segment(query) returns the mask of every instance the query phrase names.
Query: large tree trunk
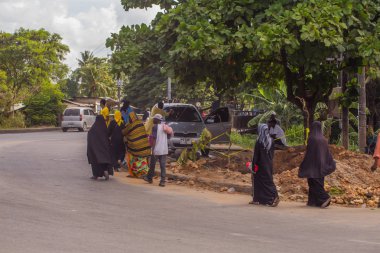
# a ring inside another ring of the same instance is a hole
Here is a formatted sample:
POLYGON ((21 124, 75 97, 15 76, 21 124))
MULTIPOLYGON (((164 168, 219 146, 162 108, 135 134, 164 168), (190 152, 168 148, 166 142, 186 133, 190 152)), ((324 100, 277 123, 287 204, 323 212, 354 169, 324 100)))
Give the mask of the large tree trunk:
MULTIPOLYGON (((344 106, 342 106, 342 144, 345 149, 348 149, 349 147, 349 111, 348 107, 344 106)), ((348 73, 344 71, 342 71, 341 76, 341 80, 342 92, 343 94, 346 90, 346 85, 348 81, 348 73)))
POLYGON ((365 152, 366 142, 366 93, 365 72, 365 68, 363 67, 361 71, 362 72, 358 74, 358 79, 360 87, 359 94, 359 148, 361 152, 365 152))

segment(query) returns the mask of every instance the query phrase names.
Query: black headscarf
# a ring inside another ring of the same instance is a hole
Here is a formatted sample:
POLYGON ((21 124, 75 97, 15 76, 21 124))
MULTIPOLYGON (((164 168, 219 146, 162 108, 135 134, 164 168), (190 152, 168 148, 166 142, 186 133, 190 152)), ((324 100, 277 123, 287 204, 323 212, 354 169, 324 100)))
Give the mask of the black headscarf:
POLYGON ((321 178, 326 176, 334 172, 336 168, 336 164, 329 149, 327 141, 323 135, 321 123, 318 121, 312 122, 312 124, 305 155, 304 159, 300 166, 299 177, 304 178, 321 178))
POLYGON ((87 150, 88 162, 91 164, 111 164, 110 147, 107 131, 107 127, 103 116, 99 115, 96 118, 95 122, 92 126, 88 133, 87 140, 87 150))

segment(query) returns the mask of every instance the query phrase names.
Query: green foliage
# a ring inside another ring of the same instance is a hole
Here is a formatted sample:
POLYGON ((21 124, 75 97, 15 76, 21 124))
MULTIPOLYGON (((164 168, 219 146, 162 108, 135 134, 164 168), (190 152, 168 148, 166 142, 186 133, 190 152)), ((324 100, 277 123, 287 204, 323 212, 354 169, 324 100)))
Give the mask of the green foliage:
POLYGON ((303 145, 305 144, 304 137, 304 128, 302 124, 297 124, 299 125, 293 125, 285 131, 286 139, 288 147, 289 146, 296 146, 303 145))
POLYGON ((182 152, 177 162, 182 165, 186 164, 187 160, 196 161, 197 157, 197 152, 201 151, 205 151, 208 148, 211 141, 212 137, 211 133, 205 128, 202 132, 200 137, 198 141, 194 142, 193 141, 192 147, 191 149, 185 148, 182 152))
POLYGON ((277 118, 280 120, 282 128, 285 130, 295 124, 300 124, 302 121, 301 114, 298 108, 293 104, 287 101, 287 95, 286 86, 282 81, 275 87, 268 87, 263 85, 259 85, 257 89, 253 91, 253 94, 246 94, 246 97, 251 98, 255 109, 264 110, 267 112, 258 115, 248 122, 248 126, 254 126, 260 123, 266 123, 271 115, 275 113, 277 118))
POLYGON ((158 67, 153 66, 144 69, 138 70, 131 76, 124 86, 124 92, 133 105, 142 108, 151 107, 163 98, 166 97, 166 83, 167 79, 161 73, 158 67))
POLYGON ((68 99, 76 97, 80 95, 80 90, 79 83, 77 82, 73 76, 72 76, 69 78, 61 80, 58 84, 59 85, 59 89, 61 90, 65 97, 65 98, 69 98, 68 99))
POLYGON ((138 0, 121 0, 121 2, 125 10, 127 11, 131 9, 138 8, 150 8, 154 6, 152 5, 158 5, 162 8, 160 9, 169 9, 173 6, 178 4, 183 1, 173 0, 146 0, 142 1, 138 0))
POLYGON ((41 91, 36 95, 32 97, 26 101, 26 107, 25 111, 27 123, 29 126, 44 125, 57 125, 57 117, 62 113, 63 109, 62 102, 63 95, 56 85, 49 84, 45 84, 41 91))
POLYGON ((329 191, 329 194, 333 196, 337 196, 342 195, 345 193, 345 190, 335 186, 332 186, 329 191))
POLYGON ((51 34, 45 30, 29 30, 21 28, 12 34, 4 32, 0 32, 0 71, 4 71, 6 76, 5 83, 7 96, 9 99, 5 107, 9 108, 11 105, 29 98, 40 90, 42 84, 48 81, 57 81, 61 79, 66 75, 68 68, 62 62, 65 56, 69 51, 68 47, 61 42, 62 38, 57 34, 51 34))
POLYGON ((246 149, 253 149, 254 146, 256 142, 257 136, 252 134, 243 134, 243 135, 233 131, 230 135, 230 139, 233 144, 240 146, 246 149))
POLYGON ((0 116, 0 129, 4 129, 21 128, 25 128, 26 124, 25 123, 25 116, 22 112, 18 111, 17 110, 14 114, 10 114, 6 116, 4 115, 0 116))
POLYGON ((111 65, 106 58, 95 57, 90 51, 86 51, 81 53, 81 57, 78 61, 79 68, 76 69, 73 73, 67 84, 68 88, 72 89, 71 93, 78 93, 83 96, 94 97, 106 97, 104 96, 112 97, 116 97, 116 82, 111 73, 111 65), (77 91, 75 92, 75 87, 79 87, 79 93, 77 89, 77 91))
POLYGON ((265 86, 275 86, 282 80, 286 86, 287 100, 301 109, 307 126, 313 121, 314 112, 319 102, 326 103, 331 92, 337 81, 338 74, 341 68, 348 68, 355 72, 363 65, 378 66, 380 61, 380 12, 378 0, 315 0, 295 1, 291 0, 277 1, 260 0, 256 1, 237 0, 231 1, 166 1, 152 0, 148 1, 122 0, 124 8, 146 8, 158 3, 165 9, 165 13, 159 13, 151 26, 140 26, 124 27, 118 35, 112 35, 109 44, 114 53, 113 61, 115 73, 124 73, 128 76, 139 68, 143 69, 152 64, 162 67, 164 73, 176 79, 179 84, 191 87, 200 82, 210 84, 218 95, 232 90, 244 82, 265 86), (330 61, 326 59, 338 59, 342 53, 345 60, 338 65, 336 60, 330 61))

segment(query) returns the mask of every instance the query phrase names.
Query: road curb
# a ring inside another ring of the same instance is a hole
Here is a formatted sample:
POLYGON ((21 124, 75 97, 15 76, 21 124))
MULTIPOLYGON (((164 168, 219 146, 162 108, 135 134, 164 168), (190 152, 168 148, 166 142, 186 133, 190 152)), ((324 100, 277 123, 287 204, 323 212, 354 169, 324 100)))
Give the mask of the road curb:
POLYGON ((47 127, 45 128, 27 128, 9 129, 0 129, 0 134, 8 134, 25 133, 44 132, 58 131, 62 129, 59 127, 47 127))
MULTIPOLYGON (((252 194, 252 187, 248 185, 242 185, 231 183, 220 182, 204 178, 194 176, 190 176, 182 174, 177 174, 167 173, 166 176, 169 179, 176 181, 194 181, 195 185, 196 184, 206 185, 213 188, 214 189, 219 190, 222 188, 229 188, 227 189, 234 188, 236 193, 237 192, 248 194, 252 194)), ((160 175, 158 171, 155 175, 160 175)))

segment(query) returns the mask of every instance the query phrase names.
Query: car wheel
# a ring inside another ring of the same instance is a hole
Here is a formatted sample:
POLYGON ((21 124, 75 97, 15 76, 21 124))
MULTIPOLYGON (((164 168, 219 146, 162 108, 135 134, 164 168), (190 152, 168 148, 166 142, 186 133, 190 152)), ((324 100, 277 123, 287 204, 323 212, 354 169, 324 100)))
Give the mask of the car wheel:
POLYGON ((68 128, 62 128, 63 133, 64 132, 67 132, 68 128))

